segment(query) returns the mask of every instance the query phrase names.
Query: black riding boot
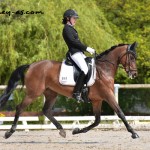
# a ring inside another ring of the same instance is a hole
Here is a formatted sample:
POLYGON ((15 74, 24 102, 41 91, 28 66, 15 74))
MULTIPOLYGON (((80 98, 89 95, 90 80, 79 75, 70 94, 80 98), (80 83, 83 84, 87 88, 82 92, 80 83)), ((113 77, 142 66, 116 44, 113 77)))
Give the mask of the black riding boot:
POLYGON ((73 98, 74 98, 79 101, 83 101, 83 99, 81 97, 81 91, 84 85, 85 77, 86 76, 82 70, 77 80, 76 84, 74 88, 73 94, 73 98))

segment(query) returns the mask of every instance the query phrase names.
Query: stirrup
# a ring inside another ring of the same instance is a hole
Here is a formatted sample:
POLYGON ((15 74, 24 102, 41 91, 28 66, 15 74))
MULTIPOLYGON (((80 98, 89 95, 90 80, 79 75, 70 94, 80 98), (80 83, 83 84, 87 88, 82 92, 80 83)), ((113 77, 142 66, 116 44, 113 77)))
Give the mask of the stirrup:
POLYGON ((81 96, 81 93, 77 92, 75 93, 73 93, 72 97, 78 101, 76 102, 84 102, 84 101, 81 96))

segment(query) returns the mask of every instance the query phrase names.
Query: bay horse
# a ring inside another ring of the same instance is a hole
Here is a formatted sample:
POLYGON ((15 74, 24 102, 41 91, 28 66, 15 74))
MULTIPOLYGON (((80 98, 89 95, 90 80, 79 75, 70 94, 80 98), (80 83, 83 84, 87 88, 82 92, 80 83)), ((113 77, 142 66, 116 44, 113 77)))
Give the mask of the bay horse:
MULTIPOLYGON (((59 133, 62 137, 66 137, 66 133, 61 124, 53 117, 52 112, 52 108, 56 101, 57 94, 60 94, 71 98, 74 86, 64 86, 59 83, 59 75, 61 66, 61 62, 49 60, 44 60, 42 61, 36 62, 29 65, 23 65, 19 67, 14 71, 12 73, 8 82, 7 87, 3 93, 0 98, 0 109, 4 106, 8 100, 9 97, 13 91, 19 83, 20 79, 26 87, 26 93, 25 97, 21 103, 16 107, 16 112, 15 116, 14 121, 10 130, 6 132, 4 137, 7 139, 15 132, 20 114, 21 114, 26 107, 35 99, 43 93, 46 99, 43 108, 43 113, 56 127, 60 131, 59 133), (25 74, 25 69, 27 71, 25 74)), ((137 43, 135 42, 132 44, 121 44, 114 46, 100 54, 96 56, 95 60, 96 74, 96 79, 94 84, 89 88, 89 92, 88 97, 92 104, 93 110, 94 116, 95 114, 95 119, 94 123, 82 129, 76 128, 73 130, 72 134, 84 133, 90 130, 96 126, 100 123, 101 108, 103 100, 107 102, 114 111, 115 111, 119 118, 121 118, 127 129, 132 135, 131 137, 135 139, 139 137, 138 135, 129 124, 126 119, 124 114, 115 99, 114 92, 114 78, 120 63, 130 78, 134 78, 137 76, 136 57, 136 47, 137 43)))

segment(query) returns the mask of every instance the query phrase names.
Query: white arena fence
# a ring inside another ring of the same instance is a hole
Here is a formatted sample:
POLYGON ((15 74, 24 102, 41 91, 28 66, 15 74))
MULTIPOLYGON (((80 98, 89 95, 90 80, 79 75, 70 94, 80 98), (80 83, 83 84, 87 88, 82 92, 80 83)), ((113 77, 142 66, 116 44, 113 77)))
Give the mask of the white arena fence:
MULTIPOLYGON (((95 118, 94 116, 63 116, 61 117, 55 117, 62 125, 64 129, 72 129, 77 127, 82 128, 87 126, 94 122, 95 118)), ((39 121, 39 117, 33 117, 30 116, 26 117, 20 117, 19 120, 22 123, 17 126, 17 129, 26 130, 24 131, 29 131, 29 129, 56 129, 56 128, 45 116, 44 120, 44 124, 40 124, 38 123, 39 121), (38 124, 33 124, 33 122, 37 122, 38 124), (32 121, 32 125, 31 123, 32 121)), ((121 120, 115 115, 111 116, 101 116, 101 123, 96 127, 94 128, 103 129, 117 129, 124 128, 125 130, 125 127, 121 120)), ((133 128, 146 130, 150 130, 150 116, 126 116, 126 118, 128 121, 133 127, 133 128)), ((150 84, 131 84, 123 85, 115 84, 115 91, 114 91, 117 102, 118 100, 118 96, 119 88, 150 88, 150 84)), ((7 125, 4 123, 9 122, 13 123, 12 122, 14 119, 14 117, 0 117, 0 130, 4 130, 9 129, 11 128, 11 124, 7 125)), ((2 90, 6 88, 6 86, 0 86, 0 90, 2 90)), ((22 87, 20 86, 16 87, 18 88, 22 87)))
MULTIPOLYGON (((64 129, 73 129, 77 127, 81 128, 86 127, 92 123, 94 122, 95 118, 92 116, 64 116, 60 117, 55 117, 62 125, 64 129)), ((31 124, 27 122, 38 122, 40 118, 36 117, 32 117, 28 116, 30 117, 20 117, 19 120, 22 123, 17 126, 17 129, 26 130, 24 131, 29 131, 29 129, 35 130, 42 129, 56 129, 56 127, 47 119, 49 118, 45 118, 45 123, 43 124, 31 124)), ((125 127, 124 125, 117 116, 101 116, 101 123, 94 129, 125 129, 125 127)), ((146 130, 150 130, 150 116, 126 116, 126 118, 133 128, 138 129, 146 130)), ((0 117, 0 121, 4 123, 5 122, 12 122, 14 119, 14 117, 0 117)), ((9 125, 0 124, 0 130, 4 130, 9 129, 11 128, 11 124, 9 125)))

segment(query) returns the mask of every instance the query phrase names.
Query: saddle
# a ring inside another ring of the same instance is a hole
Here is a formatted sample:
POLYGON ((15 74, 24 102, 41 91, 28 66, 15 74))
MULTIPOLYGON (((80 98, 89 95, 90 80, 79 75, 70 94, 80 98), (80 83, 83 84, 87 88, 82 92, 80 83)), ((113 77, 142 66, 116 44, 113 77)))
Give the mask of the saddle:
MULTIPOLYGON (((59 83, 63 85, 74 86, 75 86, 77 80, 79 76, 81 70, 80 69, 74 62, 71 58, 69 54, 68 55, 67 53, 65 61, 64 59, 61 66, 61 67, 59 79, 59 83)), ((85 59, 85 60, 87 64, 88 68, 88 72, 85 79, 85 85, 82 90, 81 92, 81 96, 82 98, 85 102, 89 102, 88 96, 89 90, 89 86, 91 86, 95 83, 96 75, 95 61, 94 58, 88 57, 86 58, 85 59)))
MULTIPOLYGON (((75 86, 77 80, 81 70, 80 69, 74 62, 71 58, 69 54, 68 55, 67 53, 65 61, 64 59, 61 66, 61 67, 59 79, 60 84, 64 85, 75 86)), ((88 87, 93 85, 95 81, 96 77, 96 71, 94 58, 88 57, 86 58, 85 59, 85 60, 87 64, 88 68, 88 72, 86 76, 85 83, 88 87)))

